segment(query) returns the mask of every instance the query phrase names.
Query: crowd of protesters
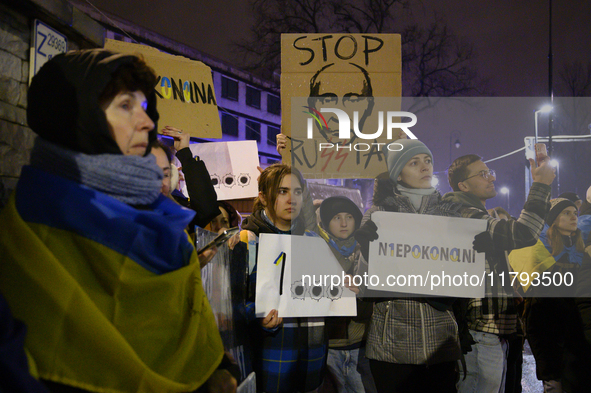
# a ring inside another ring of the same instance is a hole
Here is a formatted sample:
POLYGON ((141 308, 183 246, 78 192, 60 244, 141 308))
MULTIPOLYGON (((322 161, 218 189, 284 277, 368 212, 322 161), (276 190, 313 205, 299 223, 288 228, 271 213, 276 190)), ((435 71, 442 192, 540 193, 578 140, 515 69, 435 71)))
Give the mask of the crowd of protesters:
MULTIPOLYGON (((498 207, 487 210, 486 202, 495 196, 495 173, 474 153, 450 162, 447 179, 453 191, 443 196, 432 186, 433 154, 425 144, 415 139, 399 139, 400 151, 384 151, 387 170, 375 178, 373 204, 364 214, 353 201, 340 195, 313 202, 302 174, 290 165, 274 164, 261 171, 252 212, 245 219, 228 201, 218 201, 205 163, 191 153, 189 134, 168 125, 160 133, 171 138, 180 169, 173 164, 173 151, 157 139, 156 74, 139 57, 89 49, 56 56, 35 75, 28 93, 27 121, 37 137, 29 165, 24 167, 17 188, 0 214, 0 392, 234 392, 245 376, 224 348, 212 309, 202 286, 201 269, 215 256, 216 248, 197 254, 192 240, 197 226, 217 233, 236 226, 242 229, 227 245, 242 257, 246 278, 243 299, 234 299, 245 321, 248 349, 259 392, 495 392, 520 392, 523 342, 527 336, 536 361, 536 374, 546 392, 587 393, 591 384, 591 253, 584 251, 591 229, 591 187, 582 200, 572 192, 551 200, 551 186, 556 173, 546 160, 530 161, 533 184, 518 218, 498 207), (498 275, 512 272, 572 274, 575 285, 546 288, 527 285, 486 285, 484 298, 412 297, 384 293, 373 297, 369 288, 347 284, 356 297, 356 317, 287 318, 274 309, 261 318, 255 316, 257 270, 256 251, 260 233, 322 238, 346 275, 359 275, 368 272, 370 243, 380 238, 371 214, 380 211, 486 220, 486 230, 473 238, 475 252, 484 253, 486 272, 498 275), (178 191, 179 169, 184 177, 188 196, 178 191)), ((278 134, 278 152, 289 147, 284 134, 278 134)))

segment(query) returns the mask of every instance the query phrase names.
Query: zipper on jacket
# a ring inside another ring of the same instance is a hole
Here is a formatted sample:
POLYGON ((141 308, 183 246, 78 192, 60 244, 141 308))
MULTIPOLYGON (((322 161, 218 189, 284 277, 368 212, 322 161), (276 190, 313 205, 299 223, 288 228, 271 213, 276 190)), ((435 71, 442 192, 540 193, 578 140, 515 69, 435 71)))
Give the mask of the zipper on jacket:
POLYGON ((391 301, 388 301, 386 305, 386 311, 384 321, 384 325, 382 333, 382 344, 385 345, 386 343, 386 333, 387 323, 389 315, 389 309, 391 301))
POLYGON ((453 314, 450 310, 446 310, 446 311, 452 320, 453 321, 454 321, 456 337, 459 337, 459 327, 457 322, 453 314))
POLYGON ((426 345, 425 327, 424 312, 424 303, 421 302, 419 305, 420 305, 421 323, 421 332, 423 343, 423 350, 425 361, 425 363, 427 367, 429 366, 428 361, 426 345))
POLYGON ((421 200, 421 203, 418 210, 417 209, 417 213, 422 214, 423 214, 426 209, 427 206, 429 201, 429 196, 423 196, 421 200))

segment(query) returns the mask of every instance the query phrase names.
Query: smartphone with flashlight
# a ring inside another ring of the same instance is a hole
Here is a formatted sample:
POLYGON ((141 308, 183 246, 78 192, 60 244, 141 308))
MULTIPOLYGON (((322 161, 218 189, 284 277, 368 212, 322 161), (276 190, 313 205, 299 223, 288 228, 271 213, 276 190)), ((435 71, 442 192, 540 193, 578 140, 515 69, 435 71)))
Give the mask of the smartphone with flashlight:
POLYGON ((226 230, 220 234, 213 240, 209 243, 200 249, 199 249, 197 253, 200 254, 209 249, 215 247, 219 247, 240 231, 239 227, 235 227, 226 230))
POLYGON ((546 145, 543 143, 537 143, 534 145, 535 149, 536 162, 538 167, 548 158, 546 145))

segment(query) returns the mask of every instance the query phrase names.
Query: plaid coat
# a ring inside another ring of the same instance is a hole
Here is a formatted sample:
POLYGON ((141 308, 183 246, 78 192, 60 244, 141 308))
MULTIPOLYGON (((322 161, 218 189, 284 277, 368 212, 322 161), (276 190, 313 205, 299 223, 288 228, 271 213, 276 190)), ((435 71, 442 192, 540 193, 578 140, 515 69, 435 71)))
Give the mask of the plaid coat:
MULTIPOLYGON (((495 251, 486 253, 485 258, 486 275, 493 271, 496 285, 500 283, 499 274, 504 274, 508 278, 508 265, 506 252, 512 250, 534 245, 537 241, 544 226, 544 219, 549 209, 550 186, 536 182, 531 187, 528 198, 518 219, 501 220, 491 217, 478 198, 469 193, 461 192, 454 192, 446 194, 442 200, 462 203, 461 216, 468 218, 484 219, 488 221, 487 230, 491 237, 495 251)), ((470 329, 488 333, 506 336, 516 333, 517 321, 517 314, 512 296, 512 289, 505 279, 506 288, 499 285, 491 286, 490 281, 486 279, 486 289, 485 298, 479 299, 469 299, 467 319, 470 329)))
MULTIPOLYGON (((452 310, 437 310, 423 298, 398 297, 375 304, 368 336, 366 356, 371 359, 401 364, 427 365, 458 360, 461 355, 457 326, 452 310)), ((369 220, 373 211, 391 211, 446 216, 458 216, 459 205, 454 203, 442 203, 440 193, 424 196, 419 212, 414 208, 408 197, 395 193, 394 184, 388 179, 377 179, 374 195, 374 205, 365 213, 362 224, 369 220)), ((362 255, 361 264, 367 264, 362 255)))
MULTIPOLYGON (((283 318, 283 322, 277 329, 266 329, 260 326, 260 320, 255 318, 255 295, 257 268, 256 263, 249 277, 248 289, 249 297, 246 307, 247 318, 251 321, 249 331, 252 341, 254 355, 253 366, 256 372, 257 390, 269 393, 287 393, 312 391, 320 386, 324 378, 328 349, 328 341, 325 334, 325 325, 324 318, 283 318)), ((250 247, 256 247, 256 243, 251 240, 255 237, 257 242, 259 233, 281 233, 264 220, 259 210, 245 220, 242 227, 246 230, 241 233, 241 240, 247 241, 250 247)), ((304 232, 301 226, 291 232, 297 234, 304 232)))

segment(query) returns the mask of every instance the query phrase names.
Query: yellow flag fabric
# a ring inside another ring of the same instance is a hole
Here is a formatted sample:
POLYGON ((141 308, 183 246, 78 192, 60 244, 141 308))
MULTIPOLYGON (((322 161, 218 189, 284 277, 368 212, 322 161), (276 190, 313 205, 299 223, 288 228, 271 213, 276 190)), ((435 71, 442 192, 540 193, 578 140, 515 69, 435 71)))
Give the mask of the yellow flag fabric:
POLYGON ((218 366, 223 356, 223 347, 211 308, 203 290, 198 260, 193 250, 189 265, 163 274, 157 274, 144 268, 123 254, 87 237, 41 223, 25 222, 17 210, 14 194, 0 214, 0 290, 5 296, 15 317, 27 324, 26 349, 34 361, 40 378, 96 392, 190 392, 201 386, 218 366))
MULTIPOLYGON (((539 239, 534 246, 513 250, 509 255, 509 262, 514 272, 519 273, 524 272, 528 273, 528 277, 532 277, 532 273, 536 272, 540 274, 550 269, 556 262, 555 258, 550 253, 542 242, 539 239)), ((523 288, 526 293, 529 288, 532 280, 529 279, 522 282, 523 286, 523 288)))

